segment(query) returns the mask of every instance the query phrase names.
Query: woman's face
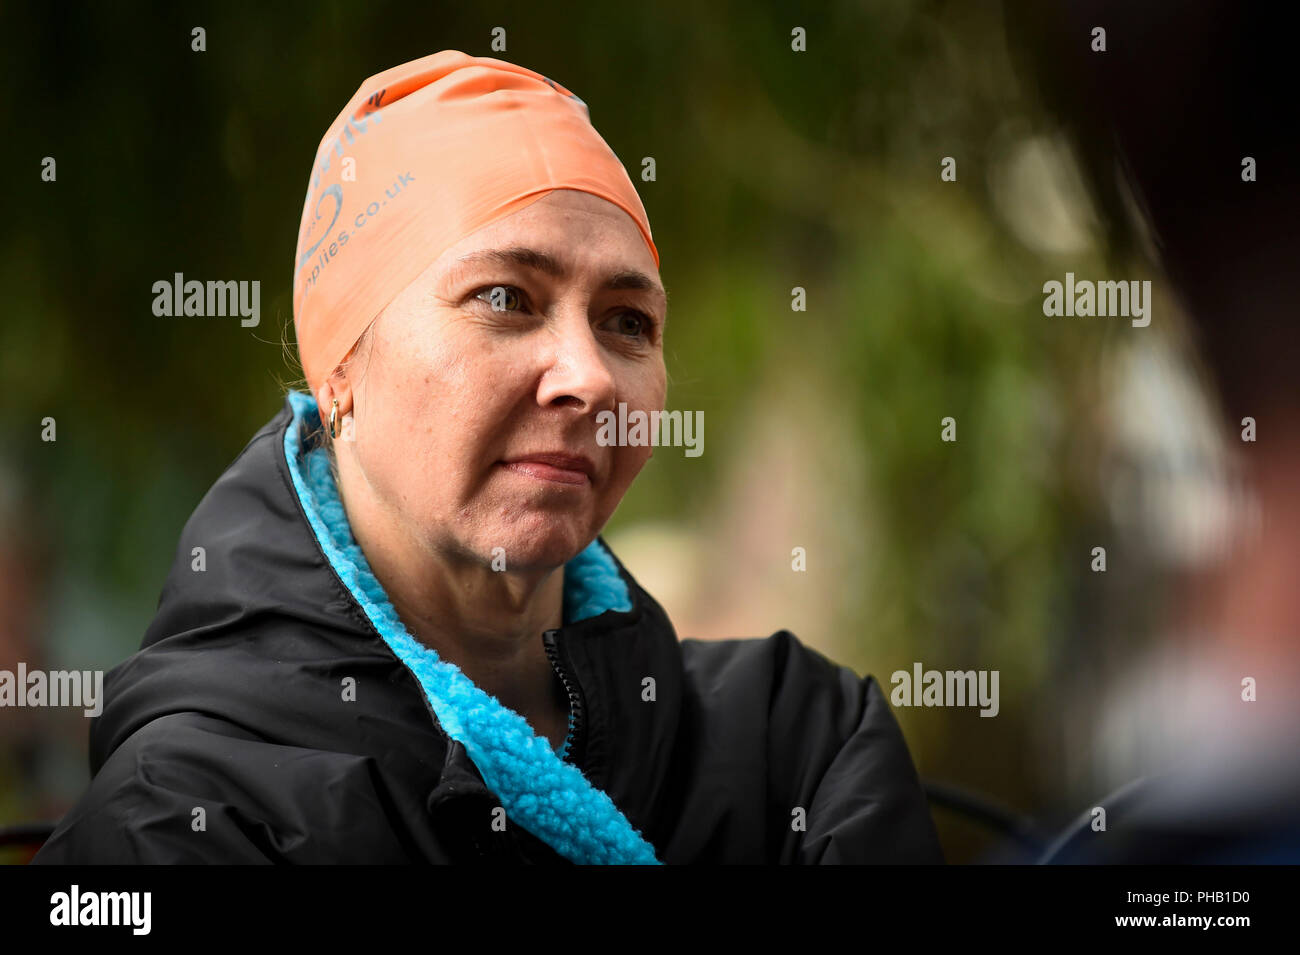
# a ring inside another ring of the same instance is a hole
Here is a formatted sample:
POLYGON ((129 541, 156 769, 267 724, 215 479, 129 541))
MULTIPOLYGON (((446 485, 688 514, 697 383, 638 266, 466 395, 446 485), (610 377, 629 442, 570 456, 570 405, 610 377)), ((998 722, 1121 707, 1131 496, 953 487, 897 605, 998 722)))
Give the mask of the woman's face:
POLYGON ((651 453, 652 447, 601 447, 596 440, 599 411, 662 409, 667 387, 661 340, 667 305, 655 262, 632 219, 614 204, 585 192, 558 190, 452 246, 392 302, 372 328, 369 345, 351 364, 354 460, 374 500, 418 544, 451 558, 491 562, 503 547, 507 570, 554 568, 569 560, 599 533, 651 453))

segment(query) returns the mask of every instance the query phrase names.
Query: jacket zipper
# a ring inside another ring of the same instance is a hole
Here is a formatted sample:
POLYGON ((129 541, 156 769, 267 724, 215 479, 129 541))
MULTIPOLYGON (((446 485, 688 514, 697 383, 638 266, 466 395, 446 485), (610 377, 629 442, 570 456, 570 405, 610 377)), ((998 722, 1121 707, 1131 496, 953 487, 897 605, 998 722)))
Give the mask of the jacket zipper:
POLYGON ((576 765, 579 760, 585 720, 585 715, 581 691, 576 681, 571 679, 561 663, 559 650, 556 639, 559 631, 553 629, 544 631, 542 636, 546 654, 553 669, 561 681, 569 701, 569 711, 572 727, 569 734, 569 744, 564 759, 576 765))

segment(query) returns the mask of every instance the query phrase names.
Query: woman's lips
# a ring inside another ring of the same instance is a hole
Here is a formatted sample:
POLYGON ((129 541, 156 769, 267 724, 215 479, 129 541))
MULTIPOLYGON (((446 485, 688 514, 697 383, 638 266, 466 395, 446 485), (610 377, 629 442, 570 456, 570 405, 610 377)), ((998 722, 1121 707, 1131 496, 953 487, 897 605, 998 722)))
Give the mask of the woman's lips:
POLYGON ((588 470, 591 466, 578 459, 560 458, 556 456, 548 456, 545 458, 533 457, 502 462, 506 468, 539 480, 568 485, 579 486, 590 483, 588 470))

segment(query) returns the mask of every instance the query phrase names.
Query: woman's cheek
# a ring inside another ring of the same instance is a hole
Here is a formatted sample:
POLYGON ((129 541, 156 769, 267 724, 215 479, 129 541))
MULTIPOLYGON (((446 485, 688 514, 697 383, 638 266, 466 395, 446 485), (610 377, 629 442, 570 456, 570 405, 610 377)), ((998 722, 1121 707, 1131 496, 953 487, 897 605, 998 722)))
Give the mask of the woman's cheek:
POLYGON ((626 490, 652 455, 654 448, 650 446, 637 446, 629 445, 617 448, 613 481, 615 489, 621 494, 626 490))

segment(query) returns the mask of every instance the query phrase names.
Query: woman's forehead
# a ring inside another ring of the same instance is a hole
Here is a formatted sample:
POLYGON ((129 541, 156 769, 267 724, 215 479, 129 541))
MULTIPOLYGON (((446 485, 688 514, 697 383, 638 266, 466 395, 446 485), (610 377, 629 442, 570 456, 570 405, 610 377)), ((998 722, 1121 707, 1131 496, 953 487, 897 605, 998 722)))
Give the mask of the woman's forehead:
MULTIPOLYGON (((549 254, 550 259, 589 269, 593 267, 605 271, 618 268, 658 275, 658 265, 636 221, 619 206, 599 196, 573 189, 555 189, 506 216, 469 233, 445 250, 440 258, 449 269, 472 256, 497 250, 526 248, 549 254)), ((477 263, 493 265, 513 264, 527 266, 527 262, 493 261, 489 259, 477 263)), ((542 270, 555 274, 543 262, 542 270)))

